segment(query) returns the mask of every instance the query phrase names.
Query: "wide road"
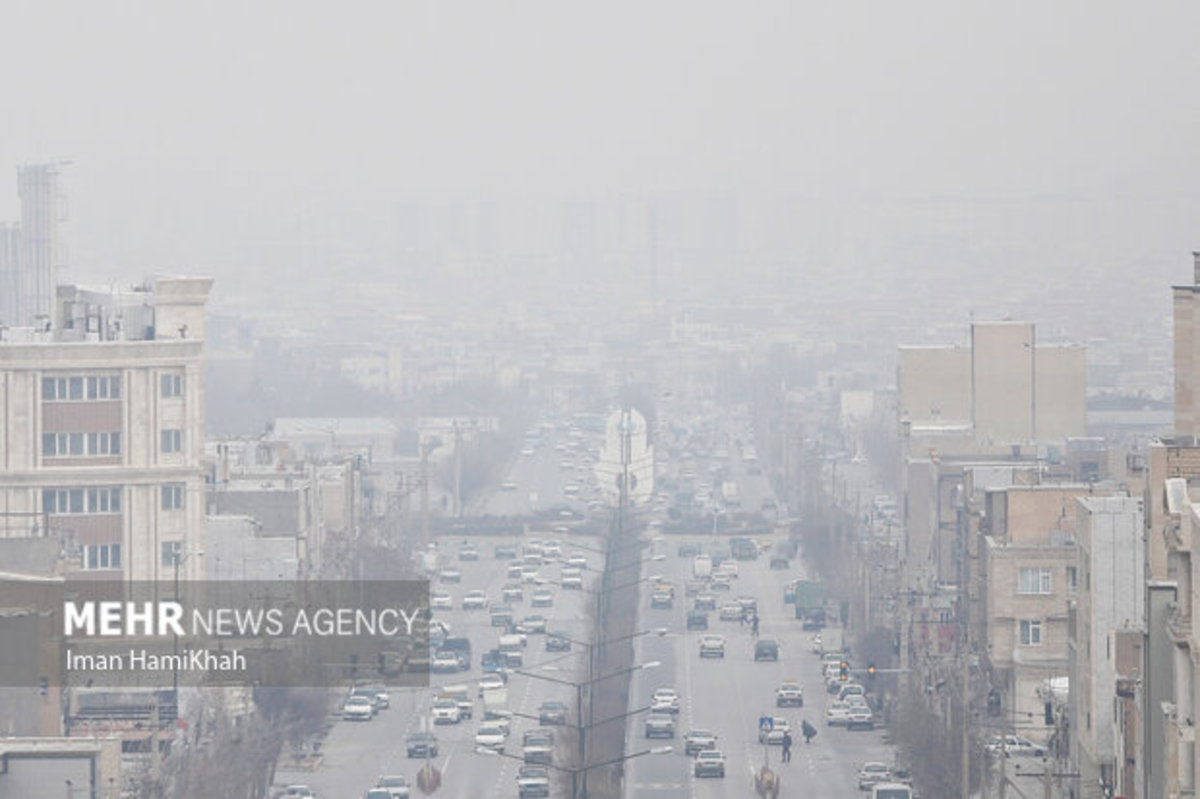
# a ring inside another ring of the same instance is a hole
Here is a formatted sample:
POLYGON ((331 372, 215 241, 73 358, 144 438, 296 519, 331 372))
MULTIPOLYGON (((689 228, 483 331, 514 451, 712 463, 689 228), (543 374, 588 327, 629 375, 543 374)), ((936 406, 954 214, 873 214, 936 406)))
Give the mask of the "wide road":
POLYGON ((599 436, 581 434, 547 433, 536 446, 528 445, 507 465, 499 486, 489 488, 471 508, 472 513, 483 515, 508 516, 526 516, 554 507, 564 505, 583 513, 589 502, 601 499, 596 487, 594 464, 603 442, 599 436))
MULTIPOLYGON (((469 636, 473 647, 470 671, 430 675, 431 688, 391 690, 391 709, 382 710, 371 722, 336 721, 323 746, 323 760, 316 771, 288 771, 282 763, 274 783, 279 786, 297 783, 310 785, 320 799, 358 799, 383 775, 404 775, 413 785, 422 761, 407 759, 406 738, 427 724, 436 685, 468 684, 477 695, 481 654, 496 646, 501 630, 491 626, 488 611, 462 611, 461 598, 470 589, 485 589, 490 603, 500 604, 502 586, 511 581, 506 575, 508 561, 493 558, 494 546, 501 544, 521 545, 521 539, 474 538, 482 559, 460 563, 456 556, 463 539, 439 541, 442 564, 462 570, 462 582, 457 584, 431 583, 431 590, 448 590, 454 600, 453 611, 435 611, 435 618, 449 622, 452 636, 469 636)), ((516 797, 515 775, 520 763, 507 757, 488 756, 475 752, 474 736, 482 718, 482 704, 477 698, 473 719, 459 724, 432 727, 441 748, 435 764, 443 771, 443 783, 436 795, 450 799, 478 799, 482 797, 516 797)), ((544 564, 538 571, 554 594, 554 607, 531 609, 530 598, 534 585, 526 584, 524 602, 511 603, 516 621, 533 612, 546 616, 550 631, 558 631, 575 640, 587 640, 586 606, 595 599, 590 591, 603 557, 581 547, 597 548, 595 539, 562 540, 564 556, 583 553, 590 563, 584 574, 586 590, 563 590, 557 586, 561 564, 544 564)), ((538 726, 536 718, 540 704, 547 700, 564 701, 570 710, 569 722, 574 723, 575 691, 572 687, 513 673, 508 682, 509 707, 516 714, 505 752, 520 757, 522 732, 538 726)), ((575 646, 570 654, 546 652, 544 635, 529 635, 523 671, 567 681, 579 681, 585 672, 585 648, 575 646)), ((555 762, 573 766, 571 741, 566 728, 559 727, 556 742, 555 762)), ((556 796, 569 796, 569 778, 552 771, 556 796)))
POLYGON ((803 562, 793 559, 788 570, 770 570, 768 554, 755 561, 739 561, 739 576, 730 592, 718 592, 719 602, 744 594, 758 598, 761 637, 780 641, 781 660, 753 662, 754 638, 739 622, 722 622, 711 612, 709 633, 723 634, 728 640, 725 659, 699 658, 699 641, 705 630, 686 631, 685 618, 693 600, 683 595, 683 587, 691 576, 691 559, 676 556, 678 545, 688 540, 711 552, 727 550, 727 538, 705 536, 688 539, 672 537, 667 541, 670 555, 666 563, 655 564, 681 587, 672 610, 651 610, 646 592, 640 600, 640 626, 667 626, 672 633, 666 637, 639 640, 634 662, 661 661, 660 667, 635 673, 630 708, 647 706, 655 689, 673 686, 682 697, 675 741, 644 738, 644 713, 627 725, 627 753, 666 743, 674 744, 676 751, 670 755, 640 757, 627 764, 624 796, 660 799, 751 796, 752 777, 765 761, 781 774, 782 795, 832 799, 858 795, 857 774, 863 762, 874 760, 892 763, 895 756, 879 731, 849 731, 824 724, 825 707, 832 698, 825 692, 818 656, 811 652, 811 633, 804 633, 782 596, 787 581, 805 575, 803 562), (691 728, 709 729, 718 735, 718 748, 726 757, 726 778, 694 778, 691 758, 683 755, 683 735, 691 728), (756 723, 764 715, 783 716, 795 731, 792 762, 780 764, 780 747, 759 745, 756 723), (801 708, 775 708, 775 690, 784 679, 797 679, 804 688, 805 705, 801 708), (820 731, 811 744, 806 746, 798 729, 805 718, 820 731))

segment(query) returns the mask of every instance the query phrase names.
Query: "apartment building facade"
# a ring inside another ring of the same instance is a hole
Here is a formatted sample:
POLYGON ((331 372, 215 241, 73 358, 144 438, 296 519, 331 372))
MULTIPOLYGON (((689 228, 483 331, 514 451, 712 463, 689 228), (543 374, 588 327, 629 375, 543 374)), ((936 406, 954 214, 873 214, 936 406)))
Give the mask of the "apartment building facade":
POLYGON ((204 525, 204 308, 213 280, 205 278, 159 278, 129 291, 95 290, 59 285, 52 328, 10 328, 0 343, 0 537, 54 537, 62 542, 61 574, 104 579, 149 580, 174 578, 177 559, 181 577, 198 578, 204 574, 201 554, 204 525))

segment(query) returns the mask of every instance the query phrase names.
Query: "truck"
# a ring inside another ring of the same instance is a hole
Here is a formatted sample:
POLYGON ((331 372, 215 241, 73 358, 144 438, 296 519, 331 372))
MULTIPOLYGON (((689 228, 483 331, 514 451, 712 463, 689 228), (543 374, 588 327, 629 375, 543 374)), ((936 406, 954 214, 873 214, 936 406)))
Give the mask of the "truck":
POLYGON ((506 687, 485 690, 482 697, 483 705, 483 720, 494 722, 507 729, 511 719, 511 712, 508 707, 508 696, 506 687))
POLYGON ((817 611, 824 611, 825 599, 822 582, 814 580, 798 579, 791 582, 785 590, 785 602, 795 605, 795 618, 804 618, 817 611))
POLYGON ((738 560, 756 560, 759 553, 759 548, 752 538, 744 536, 737 536, 730 539, 730 552, 733 559, 738 560))
POLYGON ((711 555, 703 554, 699 554, 694 556, 692 565, 693 577, 697 579, 704 579, 711 576, 713 567, 711 555))
POLYGON ((721 490, 722 498, 727 508, 737 508, 741 506, 741 501, 737 483, 734 481, 726 481, 722 483, 721 490))

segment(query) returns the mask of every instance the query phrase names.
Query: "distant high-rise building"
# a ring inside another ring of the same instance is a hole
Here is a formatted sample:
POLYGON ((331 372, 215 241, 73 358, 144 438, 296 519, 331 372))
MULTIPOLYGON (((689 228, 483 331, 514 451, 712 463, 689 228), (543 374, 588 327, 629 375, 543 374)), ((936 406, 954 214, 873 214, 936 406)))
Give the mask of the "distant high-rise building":
POLYGON ((53 318, 57 282, 59 201, 57 164, 40 164, 18 167, 17 185, 21 208, 20 223, 0 223, 0 326, 27 327, 49 322, 53 318))
POLYGON ((1173 286, 1174 344, 1174 383, 1175 434, 1177 439, 1188 439, 1195 443, 1200 426, 1200 394, 1197 390, 1196 381, 1200 374, 1200 299, 1200 252, 1193 252, 1193 284, 1173 286))

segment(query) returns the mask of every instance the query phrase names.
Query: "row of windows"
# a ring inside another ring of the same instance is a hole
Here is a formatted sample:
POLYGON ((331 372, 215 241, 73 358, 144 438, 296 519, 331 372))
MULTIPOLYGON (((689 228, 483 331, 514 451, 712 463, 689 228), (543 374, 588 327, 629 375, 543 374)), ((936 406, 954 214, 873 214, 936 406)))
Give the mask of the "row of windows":
POLYGON ((85 547, 83 554, 82 568, 86 570, 121 569, 121 544, 117 543, 109 544, 96 544, 85 547))
MULTIPOLYGON (((73 376, 71 377, 43 377, 42 382, 42 401, 69 401, 116 400, 121 398, 121 376, 73 376)), ((184 375, 180 372, 171 372, 160 375, 160 395, 165 398, 182 397, 184 392, 184 375)))
POLYGON ((96 457, 121 455, 121 432, 94 432, 92 433, 44 433, 42 437, 42 457, 96 457))
POLYGON ((43 377, 42 382, 42 401, 68 401, 115 400, 121 398, 121 376, 77 376, 75 377, 43 377))
MULTIPOLYGON (((120 513, 122 502, 122 487, 93 487, 91 488, 58 488, 44 489, 42 493, 42 511, 50 515, 120 513)), ((160 508, 165 511, 181 510, 185 507, 186 487, 182 482, 160 485, 160 508)))
MULTIPOLYGON (((42 437, 42 457, 96 457, 121 455, 121 432, 98 432, 96 433, 45 433, 42 437)), ((166 455, 183 452, 183 429, 165 429, 160 432, 160 451, 166 455)))
MULTIPOLYGON (((1049 595, 1053 593, 1052 582, 1052 569, 1048 567, 1037 567, 1035 568, 1021 568, 1018 572, 1018 583, 1017 592, 1021 595, 1049 595)), ((1073 594, 1077 591, 1077 568, 1073 566, 1066 566, 1066 581, 1068 593, 1073 594)))

